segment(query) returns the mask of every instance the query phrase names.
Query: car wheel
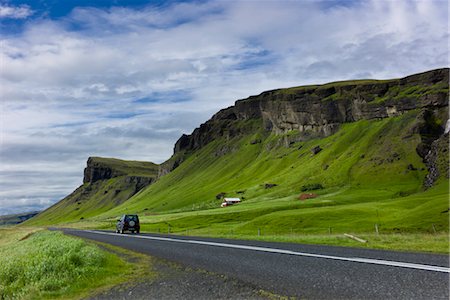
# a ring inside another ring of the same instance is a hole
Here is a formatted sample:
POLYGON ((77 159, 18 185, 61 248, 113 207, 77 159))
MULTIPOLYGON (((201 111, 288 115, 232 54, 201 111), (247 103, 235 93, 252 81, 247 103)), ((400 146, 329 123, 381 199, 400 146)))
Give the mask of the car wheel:
POLYGON ((131 233, 134 234, 136 232, 132 230, 131 233))

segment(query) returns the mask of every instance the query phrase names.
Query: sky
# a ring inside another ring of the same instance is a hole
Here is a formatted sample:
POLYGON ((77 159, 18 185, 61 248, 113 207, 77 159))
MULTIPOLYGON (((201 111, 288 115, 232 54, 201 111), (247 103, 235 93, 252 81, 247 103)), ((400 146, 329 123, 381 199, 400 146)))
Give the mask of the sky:
POLYGON ((38 0, 10 1, 0 0, 0 215, 44 209, 66 196, 82 183, 83 170, 90 155, 161 163, 172 155, 174 142, 184 133, 188 134, 220 109, 230 106, 237 100, 272 89, 350 79, 373 78, 379 79, 400 77, 432 69, 449 66, 448 1, 381 1, 170 1, 38 0))

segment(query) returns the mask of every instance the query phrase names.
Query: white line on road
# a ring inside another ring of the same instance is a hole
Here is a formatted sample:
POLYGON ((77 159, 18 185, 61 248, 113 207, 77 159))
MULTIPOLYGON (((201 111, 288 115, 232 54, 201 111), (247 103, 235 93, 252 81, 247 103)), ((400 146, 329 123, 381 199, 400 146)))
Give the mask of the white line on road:
POLYGON ((450 268, 430 265, 419 264, 384 260, 353 257, 345 257, 325 255, 292 251, 290 250, 252 246, 234 244, 191 240, 187 240, 172 238, 158 237, 138 235, 125 235, 114 233, 90 230, 84 230, 87 232, 98 234, 117 236, 153 240, 182 243, 204 245, 229 248, 249 250, 264 252, 310 257, 345 261, 390 266, 432 271, 450 273, 450 268))

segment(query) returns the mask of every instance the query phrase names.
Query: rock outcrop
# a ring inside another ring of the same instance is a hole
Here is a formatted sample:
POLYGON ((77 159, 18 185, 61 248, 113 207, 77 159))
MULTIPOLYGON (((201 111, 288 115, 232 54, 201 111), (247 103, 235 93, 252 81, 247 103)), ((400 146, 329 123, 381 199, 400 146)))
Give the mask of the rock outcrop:
MULTIPOLYGON (((275 90, 264 92, 259 95, 236 101, 235 105, 221 110, 189 135, 182 135, 175 145, 173 157, 160 166, 159 177, 178 167, 190 153, 203 147, 214 140, 221 138, 228 140, 241 135, 250 134, 263 131, 283 136, 275 145, 283 145, 287 147, 296 142, 325 137, 333 134, 339 130, 341 124, 363 120, 381 119, 398 116, 412 110, 420 110, 415 130, 421 137, 422 141, 417 148, 417 153, 422 157, 430 172, 425 181, 425 186, 431 186, 440 173, 434 165, 437 150, 431 145, 444 134, 448 113, 449 69, 443 68, 409 76, 401 79, 383 80, 362 80, 338 82, 314 86, 307 86, 275 90), (296 131, 295 135, 285 133, 296 131), (445 122, 436 122, 437 118, 445 122)), ((225 144, 217 156, 232 152, 231 148, 225 144)), ((322 149, 317 148, 314 154, 322 149)), ((257 144, 252 140, 251 144, 257 144)))
POLYGON ((113 168, 107 164, 97 160, 93 157, 89 157, 87 162, 87 166, 84 170, 84 174, 83 183, 93 183, 99 180, 105 180, 120 176, 126 175, 125 173, 119 170, 113 168))
POLYGON ((450 176, 449 167, 449 134, 445 133, 437 139, 432 142, 429 150, 423 159, 428 169, 428 173, 424 180, 424 184, 425 188, 432 187, 439 177, 441 175, 448 180, 450 176))
POLYGON ((211 119, 194 130, 191 135, 183 135, 177 142, 174 148, 174 153, 199 149, 218 137, 231 138, 253 130, 247 126, 233 126, 239 122, 258 119, 265 130, 278 134, 283 134, 292 130, 296 130, 311 138, 328 136, 336 132, 342 123, 358 121, 364 119, 379 119, 396 116, 415 109, 437 109, 443 107, 448 107, 448 91, 449 69, 445 68, 414 75, 400 79, 388 80, 367 80, 339 82, 316 86, 309 86, 269 91, 236 102, 234 106, 222 110, 215 114, 211 119))

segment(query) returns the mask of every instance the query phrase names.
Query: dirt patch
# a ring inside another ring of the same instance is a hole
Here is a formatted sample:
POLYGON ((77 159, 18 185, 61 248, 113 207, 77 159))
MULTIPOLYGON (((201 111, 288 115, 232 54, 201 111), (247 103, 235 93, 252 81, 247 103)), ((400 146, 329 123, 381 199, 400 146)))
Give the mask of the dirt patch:
POLYGON ((317 197, 318 195, 314 193, 302 193, 301 195, 300 193, 299 200, 301 200, 312 199, 317 197))

